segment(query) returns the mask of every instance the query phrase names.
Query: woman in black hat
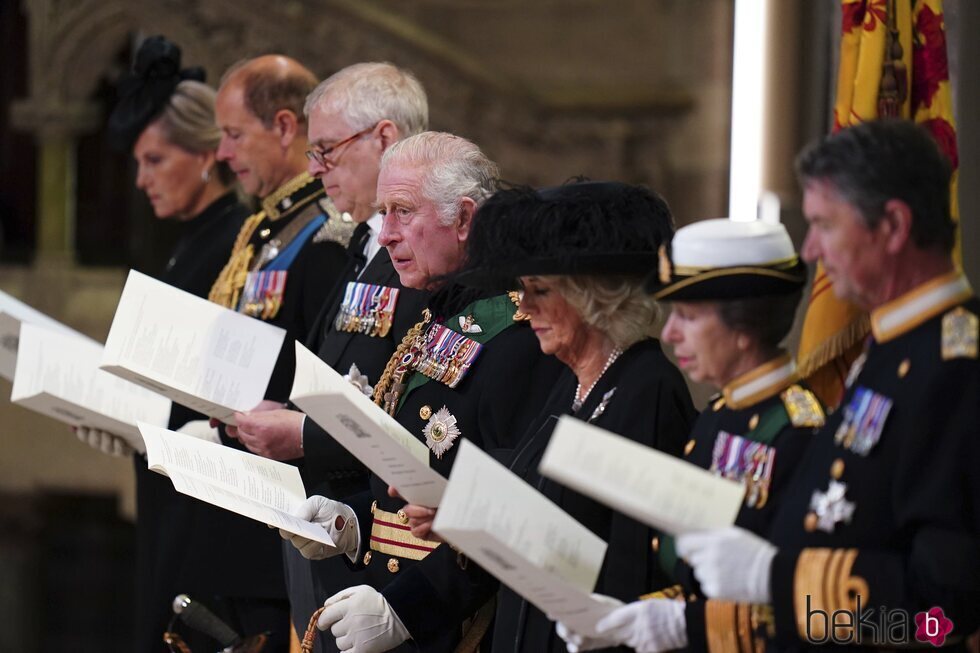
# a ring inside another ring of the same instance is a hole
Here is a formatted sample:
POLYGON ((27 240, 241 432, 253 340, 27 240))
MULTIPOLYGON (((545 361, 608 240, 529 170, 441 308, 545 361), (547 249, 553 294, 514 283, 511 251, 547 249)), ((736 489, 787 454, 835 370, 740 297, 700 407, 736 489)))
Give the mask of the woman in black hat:
MULTIPOLYGON (((680 229, 662 254, 658 272, 652 276, 648 286, 656 299, 672 301, 672 311, 662 331, 662 339, 673 346, 678 364, 692 381, 708 383, 721 390, 697 420, 683 452, 686 460, 719 475, 746 484, 746 495, 735 525, 764 536, 777 502, 815 428, 823 425, 824 412, 817 398, 798 381, 793 360, 779 345, 791 329, 807 276, 805 265, 798 257, 782 224, 705 220, 680 229)), ((591 650, 621 643, 646 653, 678 649, 707 650, 709 640, 716 646, 732 643, 732 651, 751 639, 764 618, 757 611, 728 604, 690 599, 701 590, 689 567, 675 555, 673 538, 662 537, 658 544, 663 562, 673 569, 679 585, 618 609, 597 624, 604 637, 587 640, 558 626, 571 651, 591 650)), ((754 569, 731 567, 726 571, 754 579, 754 569)))
MULTIPOLYGON (((529 320, 544 353, 554 355, 567 366, 536 421, 509 460, 509 468, 609 544, 596 591, 629 601, 666 580, 650 541, 657 533, 648 527, 541 476, 536 469, 560 415, 567 414, 665 452, 679 456, 695 415, 687 386, 654 337, 658 306, 643 288, 646 276, 656 265, 658 248, 671 237, 674 221, 664 200, 649 190, 621 183, 579 182, 545 190, 516 189, 498 192, 478 211, 467 244, 468 263, 460 278, 463 283, 492 289, 524 288, 519 310, 529 320)), ((508 588, 500 587, 493 636, 493 651, 549 652, 566 650, 546 615, 508 588)), ((412 506, 405 510, 414 516, 415 535, 427 534, 434 511, 412 506)), ((446 606, 432 606, 443 619, 467 601, 448 601, 446 606)))
MULTIPOLYGON (((215 154, 221 135, 214 118, 215 91, 204 83, 203 69, 181 69, 181 49, 160 35, 145 39, 138 51, 132 72, 121 82, 118 102, 109 119, 108 130, 113 146, 132 152, 137 164, 136 186, 146 194, 157 218, 181 221, 183 233, 159 279, 204 298, 226 261, 249 210, 240 202, 232 186, 233 176, 225 164, 216 161, 215 154)), ((278 556, 271 561, 278 568, 266 573, 267 564, 259 558, 247 569, 232 567, 242 561, 222 548, 223 543, 234 540, 236 550, 256 552, 249 539, 238 527, 266 532, 263 526, 233 522, 220 510, 175 492, 169 479, 148 470, 145 458, 138 454, 134 458, 137 486, 137 594, 136 651, 169 651, 162 638, 172 617, 171 605, 176 594, 187 593, 248 635, 269 630, 279 631, 284 651, 288 641, 288 614, 278 556)), ((174 403, 169 420, 170 429, 218 441, 205 416, 174 403)), ((104 451, 118 455, 129 453, 120 439, 109 433, 79 428, 79 437, 104 451)), ((194 652, 220 648, 217 642, 189 630, 181 633, 194 652)), ((277 556, 277 542, 269 540, 268 555, 277 556)))

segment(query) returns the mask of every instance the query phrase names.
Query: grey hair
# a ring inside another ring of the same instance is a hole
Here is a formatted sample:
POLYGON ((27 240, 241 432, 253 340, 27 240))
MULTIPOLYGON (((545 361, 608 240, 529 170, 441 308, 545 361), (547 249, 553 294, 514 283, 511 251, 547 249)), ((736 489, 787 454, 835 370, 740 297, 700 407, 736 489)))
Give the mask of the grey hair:
MULTIPOLYGON (((189 152, 195 153, 214 152, 220 143, 221 133, 215 122, 215 101, 216 91, 211 87, 201 82, 186 79, 177 85, 168 102, 157 119, 164 136, 169 142, 189 152)), ((235 178, 226 164, 220 163, 215 165, 221 180, 227 186, 235 178)))
POLYGON ((343 68, 316 86, 306 99, 304 113, 308 118, 314 107, 336 112, 355 130, 367 129, 383 120, 391 120, 398 128, 403 138, 417 134, 428 128, 428 107, 426 94, 421 84, 414 75, 389 63, 360 63, 343 68))
POLYGON ((615 346, 624 350, 639 341, 656 335, 661 314, 660 305, 645 291, 643 278, 627 276, 610 276, 560 275, 555 277, 557 290, 562 296, 580 315, 585 323, 604 333, 615 346))
POLYGON ((486 156, 477 145, 466 139, 449 133, 428 131, 421 133, 393 144, 383 154, 380 165, 382 173, 388 166, 397 164, 423 168, 425 172, 422 183, 422 194, 436 204, 443 224, 452 224, 460 212, 462 197, 470 198, 479 206, 496 191, 499 172, 497 165, 486 156))

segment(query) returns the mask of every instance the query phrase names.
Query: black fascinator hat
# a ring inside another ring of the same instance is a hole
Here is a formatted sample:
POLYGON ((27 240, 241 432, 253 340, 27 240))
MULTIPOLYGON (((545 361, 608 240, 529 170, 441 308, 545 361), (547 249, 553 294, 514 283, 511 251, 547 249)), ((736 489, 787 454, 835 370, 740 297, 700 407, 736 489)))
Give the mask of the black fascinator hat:
POLYGON ((144 40, 137 53, 132 71, 124 76, 119 86, 119 99, 108 121, 108 131, 110 143, 116 149, 125 151, 131 148, 145 127, 163 110, 178 84, 183 80, 205 81, 205 72, 200 66, 181 70, 181 49, 163 36, 153 36, 144 40))
POLYGON ((460 283, 496 291, 514 290, 519 286, 517 277, 535 275, 644 276, 657 266, 659 246, 669 241, 673 233, 673 219, 666 201, 654 192, 643 187, 617 182, 578 181, 556 187, 537 190, 524 187, 500 190, 487 200, 476 213, 467 241, 467 261, 458 277, 460 283))

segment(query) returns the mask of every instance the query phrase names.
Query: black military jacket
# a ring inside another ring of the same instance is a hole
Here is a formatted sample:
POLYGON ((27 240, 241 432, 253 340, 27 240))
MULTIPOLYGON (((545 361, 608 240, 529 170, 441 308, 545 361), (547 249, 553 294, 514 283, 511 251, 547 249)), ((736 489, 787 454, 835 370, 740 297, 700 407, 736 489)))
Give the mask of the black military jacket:
MULTIPOLYGON (((816 429, 825 423, 824 410, 815 395, 799 383, 792 360, 785 354, 731 381, 698 418, 685 449, 685 458, 690 462, 724 477, 746 483, 746 496, 734 525, 764 536, 768 533, 774 514, 816 429)), ((680 583, 676 590, 688 599, 686 617, 690 652, 708 650, 706 608, 714 615, 719 603, 700 598, 700 589, 690 567, 676 558, 671 537, 664 537, 659 541, 662 557, 680 583)))
MULTIPOLYGON (((457 333, 463 330, 459 317, 468 322, 471 330, 464 335, 482 343, 483 349, 466 375, 455 388, 416 372, 408 380, 408 388, 402 397, 395 418, 422 441, 426 441, 425 428, 446 413, 455 418, 459 434, 440 457, 430 452, 430 466, 447 478, 461 438, 467 438, 486 450, 513 449, 545 401, 562 369, 557 360, 541 353, 537 339, 526 322, 514 322, 515 306, 507 296, 482 297, 472 291, 450 286, 437 293, 428 304, 434 319, 457 333)), ((379 542, 377 532, 372 540, 372 525, 375 509, 393 515, 404 505, 403 501, 387 496, 387 484, 372 475, 371 491, 349 498, 347 502, 357 511, 361 537, 360 582, 382 589, 400 575, 412 573, 419 560, 383 552, 392 550, 379 542)), ((411 632, 417 614, 430 612, 423 597, 385 595, 411 632)), ((453 651, 459 639, 459 628, 450 625, 419 646, 427 652, 453 651)))

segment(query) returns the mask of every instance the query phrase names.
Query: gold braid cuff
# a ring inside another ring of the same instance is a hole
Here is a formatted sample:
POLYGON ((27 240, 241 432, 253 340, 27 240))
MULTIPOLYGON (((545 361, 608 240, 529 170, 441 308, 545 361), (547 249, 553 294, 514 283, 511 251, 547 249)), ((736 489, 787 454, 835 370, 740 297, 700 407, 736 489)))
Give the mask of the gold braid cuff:
POLYGON ((240 293, 245 284, 249 268, 254 252, 254 247, 249 242, 255 230, 265 217, 264 211, 259 211, 248 218, 244 223, 235 241, 229 260, 224 267, 209 292, 208 299, 212 302, 233 310, 237 308, 240 293))
POLYGON ((760 610, 763 606, 712 600, 707 600, 705 604, 705 619, 706 637, 709 653, 763 653, 765 649, 765 639, 759 632, 760 626, 764 624, 764 618, 760 610))
MULTIPOLYGON (((832 615, 836 610, 856 611, 858 596, 866 606, 869 599, 869 588, 866 579, 850 574, 858 554, 858 549, 807 548, 802 551, 797 562, 794 578, 794 607, 799 635, 806 640, 808 636, 819 641, 827 637, 825 620, 817 619, 808 624, 807 613, 820 610, 832 615)), ((854 636, 859 637, 860 633, 855 632, 854 636)))

